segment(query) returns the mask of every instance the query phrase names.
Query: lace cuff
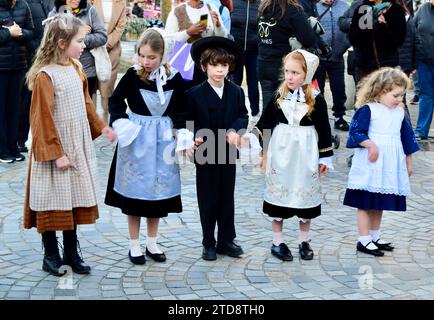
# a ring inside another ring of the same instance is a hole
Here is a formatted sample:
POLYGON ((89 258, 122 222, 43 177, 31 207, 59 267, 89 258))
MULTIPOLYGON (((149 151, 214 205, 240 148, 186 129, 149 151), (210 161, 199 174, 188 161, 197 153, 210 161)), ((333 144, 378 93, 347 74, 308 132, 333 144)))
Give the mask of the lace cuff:
POLYGON ((142 127, 139 125, 134 123, 128 119, 124 118, 115 121, 112 125, 113 128, 116 133, 118 141, 119 146, 123 148, 131 144, 137 137, 142 127))
POLYGON ((334 168, 332 160, 333 158, 331 155, 330 157, 326 157, 322 158, 319 159, 319 164, 321 164, 327 166, 327 168, 331 171, 332 171, 336 168, 334 168))
POLYGON ((193 132, 192 132, 187 129, 181 129, 177 131, 177 139, 176 152, 177 152, 190 149, 194 146, 194 136, 193 132))

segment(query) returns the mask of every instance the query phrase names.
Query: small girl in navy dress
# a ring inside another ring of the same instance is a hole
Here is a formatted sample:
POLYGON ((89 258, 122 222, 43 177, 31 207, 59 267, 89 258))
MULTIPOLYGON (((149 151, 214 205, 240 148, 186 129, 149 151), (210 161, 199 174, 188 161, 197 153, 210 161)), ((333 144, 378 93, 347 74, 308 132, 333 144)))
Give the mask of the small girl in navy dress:
POLYGON ((359 234, 356 250, 376 256, 383 256, 385 251, 391 251, 395 248, 391 244, 380 237, 380 227, 383 210, 398 211, 406 211, 406 196, 410 194, 410 187, 409 178, 413 171, 412 154, 419 150, 408 115, 400 105, 406 90, 410 83, 408 78, 400 69, 387 67, 371 73, 361 84, 358 94, 356 104, 359 108, 352 119, 347 144, 347 148, 357 148, 354 154, 344 201, 345 205, 357 208, 357 215, 359 234))

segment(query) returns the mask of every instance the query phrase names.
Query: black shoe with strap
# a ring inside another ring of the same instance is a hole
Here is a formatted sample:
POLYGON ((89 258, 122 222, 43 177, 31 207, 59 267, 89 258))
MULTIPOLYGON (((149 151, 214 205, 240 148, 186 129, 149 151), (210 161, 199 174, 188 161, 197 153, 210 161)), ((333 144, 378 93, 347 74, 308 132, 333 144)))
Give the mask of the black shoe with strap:
POLYGON ((42 267, 43 270, 55 276, 61 276, 66 273, 66 269, 62 270, 61 268, 64 264, 60 256, 58 248, 58 244, 56 236, 55 231, 47 231, 42 234, 42 241, 44 249, 44 255, 42 267))
POLYGON ((299 250, 300 258, 304 260, 312 260, 314 256, 314 253, 309 243, 310 242, 304 241, 299 244, 299 250))
POLYGON ((283 261, 292 261, 293 259, 292 253, 291 252, 287 245, 285 243, 281 243, 277 246, 273 244, 272 245, 271 250, 271 254, 283 261))
POLYGON ((368 247, 370 243, 374 243, 372 241, 368 242, 365 247, 359 240, 356 247, 358 251, 369 254, 375 256, 382 256, 385 254, 379 250, 378 247, 375 249, 369 249, 368 247))
POLYGON ((394 247, 390 244, 392 243, 380 243, 378 242, 380 239, 376 241, 373 241, 373 243, 377 246, 379 250, 386 251, 393 251, 394 249, 394 247))
POLYGON ((78 250, 81 251, 77 237, 76 233, 76 229, 72 230, 66 230, 62 232, 64 237, 63 241, 64 245, 64 253, 63 262, 71 267, 74 272, 80 274, 89 274, 91 270, 91 267, 85 263, 80 255, 79 256, 78 250))

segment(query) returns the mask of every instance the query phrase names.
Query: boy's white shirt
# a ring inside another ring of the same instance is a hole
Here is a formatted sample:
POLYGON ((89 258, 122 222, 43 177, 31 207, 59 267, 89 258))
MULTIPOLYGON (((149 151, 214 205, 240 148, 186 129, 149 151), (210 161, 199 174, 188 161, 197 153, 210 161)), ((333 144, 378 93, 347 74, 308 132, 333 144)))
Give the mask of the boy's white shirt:
POLYGON ((208 82, 210 85, 220 98, 221 99, 222 99, 224 88, 224 83, 223 81, 223 85, 220 87, 213 86, 210 82, 208 82))

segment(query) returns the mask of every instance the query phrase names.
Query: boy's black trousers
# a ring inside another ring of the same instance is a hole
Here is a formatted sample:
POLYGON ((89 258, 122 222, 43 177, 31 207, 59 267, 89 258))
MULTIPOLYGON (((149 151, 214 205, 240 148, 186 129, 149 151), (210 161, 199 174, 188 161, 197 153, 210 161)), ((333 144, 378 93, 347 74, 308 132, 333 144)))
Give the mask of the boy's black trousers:
POLYGON ((202 243, 204 247, 211 247, 215 246, 216 242, 214 234, 216 222, 218 226, 217 241, 220 243, 232 241, 236 236, 234 222, 234 195, 236 171, 236 164, 206 164, 204 165, 196 165, 196 183, 198 203, 203 234, 203 239, 202 243))

